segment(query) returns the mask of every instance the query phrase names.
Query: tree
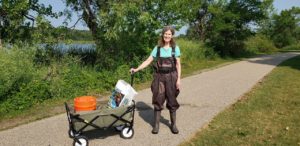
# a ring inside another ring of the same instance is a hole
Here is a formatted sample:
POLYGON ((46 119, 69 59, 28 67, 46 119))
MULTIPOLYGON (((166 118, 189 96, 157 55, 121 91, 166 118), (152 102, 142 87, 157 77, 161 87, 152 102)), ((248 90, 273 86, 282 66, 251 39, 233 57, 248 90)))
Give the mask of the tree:
MULTIPOLYGON (((271 36, 273 24, 273 17, 276 13, 276 11, 273 5, 271 4, 266 4, 270 6, 265 8, 267 9, 263 12, 266 13, 263 15, 267 16, 266 18, 259 21, 258 22, 258 26, 256 28, 256 33, 258 34, 262 34, 266 36, 270 39, 271 39, 271 36)), ((273 1, 270 1, 270 3, 273 3, 273 1)))
POLYGON ((259 0, 221 0, 217 1, 209 0, 204 0, 195 12, 198 14, 194 16, 194 20, 190 25, 192 29, 191 32, 197 32, 200 40, 203 40, 217 52, 222 56, 231 55, 235 56, 239 54, 243 50, 244 46, 244 40, 253 34, 252 27, 257 25, 259 21, 267 18, 266 13, 268 9, 272 4, 273 0, 267 0, 263 1, 259 0))
POLYGON ((273 25, 271 33, 271 37, 273 40, 276 46, 280 48, 286 46, 296 43, 299 39, 299 35, 300 9, 299 7, 292 7, 292 8, 288 10, 284 10, 279 14, 281 15, 274 15, 273 25))
POLYGON ((0 33, 0 39, 2 39, 8 42, 14 42, 17 40, 26 40, 30 39, 30 34, 32 33, 29 33, 34 25, 36 18, 32 13, 36 13, 38 17, 39 16, 45 16, 58 17, 58 14, 52 12, 52 7, 49 5, 47 8, 44 4, 40 4, 37 0, 0 0, 0 24, 1 28, 0 33))
POLYGON ((121 56, 125 56, 124 60, 129 60, 133 58, 137 55, 142 56, 148 55, 149 49, 154 46, 157 39, 157 34, 162 27, 166 25, 180 25, 180 19, 179 14, 176 8, 180 0, 171 1, 151 0, 143 1, 145 0, 66 0, 67 7, 79 14, 79 19, 83 19, 91 32, 97 46, 98 56, 99 60, 97 64, 102 64, 102 67, 109 68, 113 65, 111 62, 122 61, 121 56))
POLYGON ((191 37, 196 37, 203 41, 205 40, 206 36, 207 29, 210 27, 209 24, 209 20, 211 20, 211 13, 209 13, 208 8, 209 6, 213 4, 213 0, 201 0, 203 1, 198 1, 195 3, 191 3, 193 4, 189 7, 193 8, 191 10, 190 8, 191 14, 187 15, 189 24, 190 26, 188 30, 187 35, 191 37))

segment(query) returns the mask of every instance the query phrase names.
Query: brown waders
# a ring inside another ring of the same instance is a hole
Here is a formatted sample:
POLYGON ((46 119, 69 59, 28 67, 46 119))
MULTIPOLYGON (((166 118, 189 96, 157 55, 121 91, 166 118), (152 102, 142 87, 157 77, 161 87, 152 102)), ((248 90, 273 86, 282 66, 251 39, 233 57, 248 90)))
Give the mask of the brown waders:
POLYGON ((159 72, 154 73, 154 79, 152 83, 151 88, 153 95, 152 99, 152 103, 154 106, 154 126, 152 132, 153 134, 157 134, 159 130, 159 125, 161 113, 161 111, 163 108, 165 100, 167 101, 167 107, 170 113, 171 125, 171 129, 172 133, 176 134, 179 132, 176 126, 176 111, 179 107, 179 105, 176 98, 176 83, 178 76, 177 71, 173 71, 168 73, 167 72, 163 73, 159 73, 159 72))

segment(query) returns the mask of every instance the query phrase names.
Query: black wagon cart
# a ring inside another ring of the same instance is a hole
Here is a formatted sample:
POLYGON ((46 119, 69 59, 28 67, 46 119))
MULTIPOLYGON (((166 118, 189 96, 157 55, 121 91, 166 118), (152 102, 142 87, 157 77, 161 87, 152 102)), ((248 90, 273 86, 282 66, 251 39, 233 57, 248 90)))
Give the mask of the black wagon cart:
POLYGON ((75 146, 88 146, 88 139, 83 134, 84 132, 92 130, 105 130, 109 129, 114 128, 120 131, 120 136, 125 139, 129 139, 133 137, 134 133, 133 124, 134 126, 134 118, 136 105, 134 100, 132 100, 133 96, 137 94, 135 90, 132 88, 133 80, 133 74, 131 74, 131 83, 130 85, 125 82, 118 82, 116 87, 124 88, 129 86, 128 94, 124 96, 123 100, 125 104, 122 105, 116 108, 107 108, 105 105, 92 111, 75 111, 74 107, 65 102, 65 105, 69 127, 68 133, 70 138, 74 139, 73 144, 75 146), (133 95, 127 97, 132 97, 132 98, 124 98, 128 95, 133 95))
POLYGON ((133 125, 134 125, 135 102, 133 99, 132 105, 128 106, 124 106, 113 109, 107 108, 102 108, 92 111, 87 111, 75 112, 75 110, 70 106, 66 103, 65 102, 65 107, 67 112, 67 116, 69 124, 69 132, 68 130, 69 137, 74 139, 73 144, 75 146, 86 146, 88 145, 88 141, 87 137, 83 136, 82 134, 87 131, 96 129, 103 130, 109 129, 113 127, 113 128, 122 127, 120 131, 120 136, 125 139, 129 139, 133 137, 134 133, 133 125))

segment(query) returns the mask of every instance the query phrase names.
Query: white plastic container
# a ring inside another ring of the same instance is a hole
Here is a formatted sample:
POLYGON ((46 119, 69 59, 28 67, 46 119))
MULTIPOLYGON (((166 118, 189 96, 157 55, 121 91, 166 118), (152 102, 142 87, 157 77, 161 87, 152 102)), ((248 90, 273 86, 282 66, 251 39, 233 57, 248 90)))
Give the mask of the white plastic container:
POLYGON ((127 105, 131 105, 132 103, 132 101, 137 94, 137 92, 132 88, 130 84, 129 84, 123 80, 118 80, 117 85, 116 83, 115 90, 118 90, 116 91, 121 92, 124 96, 122 100, 119 105, 120 106, 127 105))

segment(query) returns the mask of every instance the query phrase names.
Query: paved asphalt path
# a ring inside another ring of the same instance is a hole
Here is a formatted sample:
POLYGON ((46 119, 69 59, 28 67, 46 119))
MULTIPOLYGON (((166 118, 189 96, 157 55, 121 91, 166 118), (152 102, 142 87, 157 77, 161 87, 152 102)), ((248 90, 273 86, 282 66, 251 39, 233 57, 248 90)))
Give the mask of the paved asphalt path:
MULTIPOLYGON (((136 98, 137 107, 134 126, 135 134, 133 138, 129 140, 125 140, 120 137, 118 133, 113 130, 99 131, 92 131, 88 133, 90 146, 96 146, 100 145, 111 146, 123 145, 138 146, 157 146, 161 145, 166 146, 175 146, 190 138, 200 129, 211 121, 213 117, 225 108, 236 102, 242 95, 248 91, 274 68, 280 63, 285 60, 300 54, 300 53, 286 53, 280 54, 263 56, 242 61, 216 69, 208 71, 182 79, 182 89, 178 99, 181 106, 177 113, 177 123, 180 133, 176 135, 172 134, 168 128, 169 122, 169 114, 167 110, 163 110, 159 134, 155 135, 151 134, 153 114, 153 109, 151 103, 151 93, 150 89, 141 90, 136 98)), ((63 114, 41 120, 0 132, 0 146, 67 146, 72 145, 73 140, 67 136, 68 126, 66 114, 63 114)))

